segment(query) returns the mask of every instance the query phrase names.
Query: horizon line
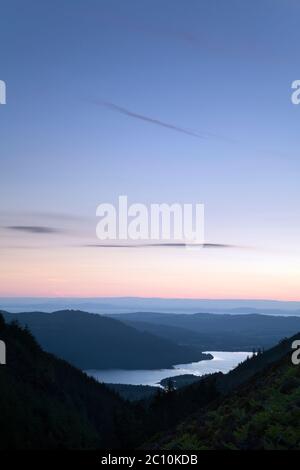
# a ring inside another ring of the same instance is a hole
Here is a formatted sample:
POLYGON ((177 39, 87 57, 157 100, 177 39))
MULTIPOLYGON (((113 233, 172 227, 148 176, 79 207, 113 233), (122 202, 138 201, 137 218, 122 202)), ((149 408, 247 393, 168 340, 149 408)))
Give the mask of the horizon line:
POLYGON ((85 299, 89 300, 108 299, 136 299, 169 300, 183 300, 206 301, 227 301, 264 302, 275 302, 296 303, 300 303, 300 299, 288 299, 264 298, 230 297, 218 297, 214 298, 200 297, 162 297, 152 296, 154 297, 128 295, 130 296, 123 295, 117 296, 75 296, 55 296, 37 295, 39 296, 31 295, 12 295, 14 296, 6 295, 0 295, 0 299, 66 299, 85 299))

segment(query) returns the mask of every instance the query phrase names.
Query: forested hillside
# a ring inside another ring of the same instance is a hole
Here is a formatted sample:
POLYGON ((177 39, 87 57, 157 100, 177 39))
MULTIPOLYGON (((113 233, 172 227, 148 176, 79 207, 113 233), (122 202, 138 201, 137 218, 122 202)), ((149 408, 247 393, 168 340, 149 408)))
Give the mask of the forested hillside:
MULTIPOLYGON (((217 373, 206 376, 194 384, 175 390, 170 387, 166 391, 158 390, 154 395, 146 393, 143 401, 135 403, 125 401, 117 394, 106 386, 97 382, 66 362, 42 350, 30 331, 14 323, 6 324, 0 314, 0 338, 7 344, 7 364, 0 366, 0 421, 0 449, 89 449, 150 447, 155 448, 197 449, 214 448, 250 449, 263 448, 299 448, 300 390, 300 368, 291 364, 291 344, 294 339, 299 339, 299 334, 283 341, 275 347, 250 358, 228 374, 217 373)), ((128 398, 132 400, 132 390, 128 390, 128 398)))
POLYGON ((200 410, 191 416, 173 432, 166 433, 164 437, 155 441, 154 447, 169 449, 199 450, 210 449, 300 449, 300 367, 292 364, 290 352, 283 358, 267 367, 252 378, 229 394, 221 397, 213 404, 200 410))
POLYGON ((117 320, 94 314, 78 311, 67 310, 52 313, 32 312, 13 314, 6 312, 1 312, 7 321, 17 320, 21 325, 27 326, 44 349, 66 360, 72 364, 84 370, 91 369, 144 369, 167 368, 179 363, 186 363, 210 358, 212 357, 201 353, 198 348, 179 345, 167 339, 156 336, 147 332, 141 332, 117 320))
POLYGON ((25 330, 14 324, 6 325, 0 315, 0 338, 5 341, 7 349, 7 364, 0 366, 0 449, 50 449, 69 448, 78 449, 122 447, 135 446, 138 424, 134 408, 120 398, 117 394, 67 363, 42 350, 29 331, 25 330))

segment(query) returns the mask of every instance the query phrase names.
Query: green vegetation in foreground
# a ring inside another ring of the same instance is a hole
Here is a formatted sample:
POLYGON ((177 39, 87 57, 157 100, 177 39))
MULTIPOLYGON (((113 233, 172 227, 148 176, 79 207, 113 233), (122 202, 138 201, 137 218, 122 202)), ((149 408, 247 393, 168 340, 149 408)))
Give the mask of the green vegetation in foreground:
POLYGON ((161 446, 165 449, 188 449, 192 450, 217 449, 300 449, 300 367, 292 364, 289 353, 285 358, 258 374, 247 383, 220 402, 197 414, 179 426, 175 432, 165 437, 161 442, 161 446))

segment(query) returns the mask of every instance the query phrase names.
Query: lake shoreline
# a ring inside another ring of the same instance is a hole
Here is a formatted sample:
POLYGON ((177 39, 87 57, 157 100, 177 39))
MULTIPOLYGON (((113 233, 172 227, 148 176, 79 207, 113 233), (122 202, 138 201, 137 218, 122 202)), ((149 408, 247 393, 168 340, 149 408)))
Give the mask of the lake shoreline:
POLYGON ((98 381, 104 383, 124 385, 140 385, 158 387, 161 380, 172 377, 189 374, 198 377, 211 373, 218 372, 226 373, 245 360, 252 353, 240 351, 238 352, 222 351, 205 351, 204 354, 210 354, 213 358, 185 364, 178 364, 166 369, 129 370, 125 369, 90 370, 86 370, 87 375, 94 377, 98 381))

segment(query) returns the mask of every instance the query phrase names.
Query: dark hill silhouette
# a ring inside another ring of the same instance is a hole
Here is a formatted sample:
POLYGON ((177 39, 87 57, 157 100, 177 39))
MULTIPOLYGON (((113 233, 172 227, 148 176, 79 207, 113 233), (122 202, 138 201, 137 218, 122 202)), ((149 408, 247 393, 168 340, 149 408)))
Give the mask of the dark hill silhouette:
POLYGON ((5 324, 0 314, 0 338, 5 341, 7 349, 7 364, 0 366, 0 414, 1 418, 0 435, 0 449, 76 449, 129 447, 135 444, 137 432, 135 410, 112 391, 69 364, 42 350, 30 332, 21 328, 15 324, 5 324))
POLYGON ((187 346, 181 346, 171 341, 146 332, 141 332, 115 319, 79 311, 67 310, 50 313, 35 312, 14 314, 1 312, 7 321, 17 320, 21 325, 27 325, 30 330, 44 349, 66 360, 72 364, 82 369, 107 369, 111 368, 134 369, 144 369, 167 368, 178 363, 185 363, 212 358, 203 354, 198 349, 187 346))
POLYGON ((131 404, 123 400, 106 386, 97 382, 63 360, 43 351, 28 329, 24 329, 15 323, 5 324, 0 314, 0 337, 7 344, 7 365, 0 367, 0 414, 1 418, 0 437, 0 449, 83 449, 134 448, 148 441, 147 447, 184 449, 203 448, 299 448, 299 367, 291 364, 291 341, 300 338, 299 334, 283 341, 275 347, 250 358, 228 374, 217 373, 204 377, 196 383, 178 390, 158 391, 155 396, 142 403, 131 404), (180 427, 175 429, 180 422, 180 427), (160 438, 157 433, 162 433, 160 438))

